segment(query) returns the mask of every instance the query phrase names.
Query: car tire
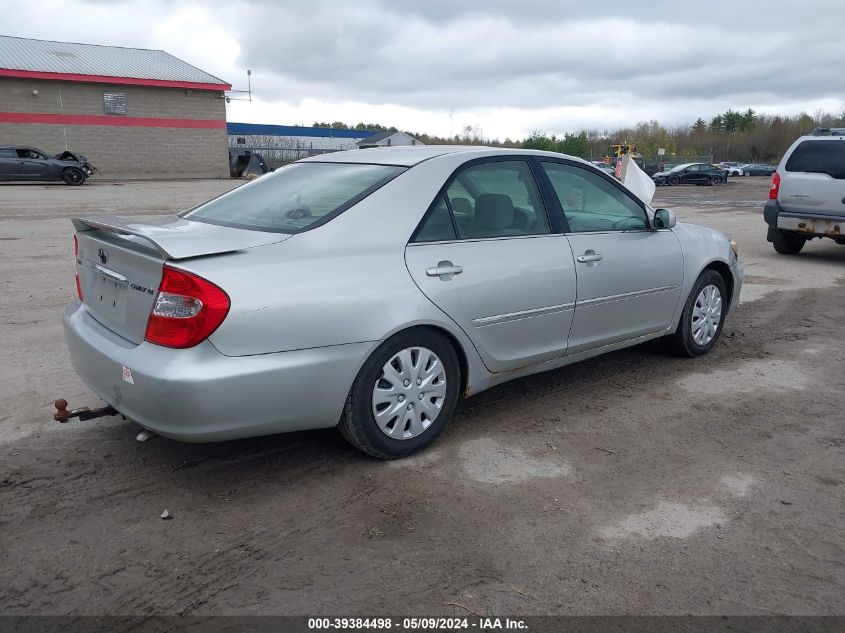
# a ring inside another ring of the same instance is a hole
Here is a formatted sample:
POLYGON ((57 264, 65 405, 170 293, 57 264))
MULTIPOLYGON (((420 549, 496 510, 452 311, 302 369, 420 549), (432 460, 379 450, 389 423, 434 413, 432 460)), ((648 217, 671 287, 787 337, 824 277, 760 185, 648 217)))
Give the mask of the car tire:
POLYGON ((461 388, 460 364, 454 346, 444 335, 427 328, 415 328, 400 333, 383 342, 370 356, 360 370, 350 390, 338 428, 347 441, 360 450, 376 458, 388 460, 407 456, 428 446, 437 438, 452 416, 461 388))
POLYGON ((694 284, 685 304, 678 327, 671 340, 675 352, 682 356, 693 357, 702 355, 710 351, 719 340, 729 304, 724 278, 713 269, 705 269, 694 284))
POLYGON ((745 173, 744 171, 744 176, 746 177, 750 177, 752 174, 750 172, 746 171, 745 173))
POLYGON ((78 186, 83 184, 86 179, 86 175, 82 170, 75 168, 69 168, 64 170, 61 177, 65 184, 72 186, 78 186))
POLYGON ((710 179, 710 185, 717 185, 721 184, 722 180, 723 179, 719 176, 712 176, 710 179))
POLYGON ((781 231, 779 231, 773 236, 772 243, 775 251, 780 254, 794 255, 799 253, 802 249, 807 241, 805 237, 781 231))
POLYGON ((670 177, 667 181, 669 185, 678 185, 680 182, 680 178, 676 176, 672 176, 674 177, 670 177))

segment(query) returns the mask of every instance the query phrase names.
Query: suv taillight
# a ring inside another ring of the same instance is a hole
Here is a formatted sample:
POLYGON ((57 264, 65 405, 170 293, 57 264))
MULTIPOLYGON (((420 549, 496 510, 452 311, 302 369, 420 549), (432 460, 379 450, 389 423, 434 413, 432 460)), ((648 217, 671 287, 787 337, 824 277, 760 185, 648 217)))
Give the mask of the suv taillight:
POLYGON ((219 326, 225 318, 230 307, 229 297, 221 288, 194 274, 165 266, 161 283, 148 321, 145 338, 149 342, 159 345, 174 348, 187 348, 195 346, 210 336, 219 326))
POLYGON ((769 199, 776 200, 778 196, 779 189, 781 180, 779 173, 775 171, 772 178, 772 182, 771 187, 769 193, 769 199))
POLYGON ((75 270, 75 281, 77 294, 80 301, 82 301, 83 297, 80 280, 78 272, 79 268, 79 251, 78 240, 76 235, 73 236, 74 242, 74 248, 75 270))

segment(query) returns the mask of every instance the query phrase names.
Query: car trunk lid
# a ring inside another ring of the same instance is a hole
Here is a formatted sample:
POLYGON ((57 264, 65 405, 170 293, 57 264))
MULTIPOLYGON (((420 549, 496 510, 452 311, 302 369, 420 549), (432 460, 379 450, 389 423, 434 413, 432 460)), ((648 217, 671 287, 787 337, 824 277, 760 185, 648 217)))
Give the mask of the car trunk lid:
POLYGON ((164 263, 194 258, 225 254, 282 241, 289 238, 289 234, 261 232, 220 226, 187 220, 178 216, 166 216, 149 219, 132 219, 109 215, 99 215, 73 218, 78 243, 77 268, 83 303, 95 319, 120 336, 136 344, 144 340, 148 319, 160 285, 164 263))

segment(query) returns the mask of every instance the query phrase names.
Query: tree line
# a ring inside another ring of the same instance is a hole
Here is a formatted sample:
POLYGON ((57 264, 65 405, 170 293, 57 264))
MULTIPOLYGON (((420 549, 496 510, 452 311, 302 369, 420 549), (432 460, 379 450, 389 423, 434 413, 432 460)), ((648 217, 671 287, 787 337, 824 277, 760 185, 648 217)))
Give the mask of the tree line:
MULTIPOLYGON (((692 124, 665 126, 655 120, 640 122, 633 126, 610 130, 584 129, 576 133, 565 133, 562 137, 537 131, 522 140, 486 138, 480 126, 463 126, 459 134, 447 137, 408 131, 407 133, 426 144, 477 144, 553 151, 595 160, 611 154, 613 145, 626 143, 636 146, 639 153, 647 159, 657 157, 659 148, 664 149, 666 158, 711 156, 714 161, 763 162, 776 163, 794 140, 818 127, 845 127, 845 108, 840 113, 816 112, 813 116, 803 112, 795 115, 771 115, 758 113, 750 108, 743 110, 729 109, 707 121, 699 116, 692 124)), ((360 123, 353 126, 338 121, 331 123, 314 122, 314 126, 341 129, 370 130, 376 132, 398 131, 397 127, 360 123)))

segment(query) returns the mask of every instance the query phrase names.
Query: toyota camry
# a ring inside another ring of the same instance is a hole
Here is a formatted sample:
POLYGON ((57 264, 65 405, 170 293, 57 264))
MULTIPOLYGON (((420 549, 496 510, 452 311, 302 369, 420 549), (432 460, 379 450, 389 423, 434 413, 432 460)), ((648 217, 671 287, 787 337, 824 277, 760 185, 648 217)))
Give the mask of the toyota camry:
POLYGON ((679 353, 692 357, 707 353, 718 341, 727 314, 738 302, 743 278, 733 242, 715 230, 678 222, 671 210, 653 209, 612 177, 579 159, 541 151, 449 146, 355 150, 310 158, 286 166, 185 212, 148 221, 109 216, 74 217, 78 299, 65 310, 65 334, 74 368, 91 389, 115 410, 153 432, 179 440, 201 442, 336 426, 355 447, 382 459, 405 456, 432 443, 447 424, 459 400, 500 383, 664 336, 679 353))

